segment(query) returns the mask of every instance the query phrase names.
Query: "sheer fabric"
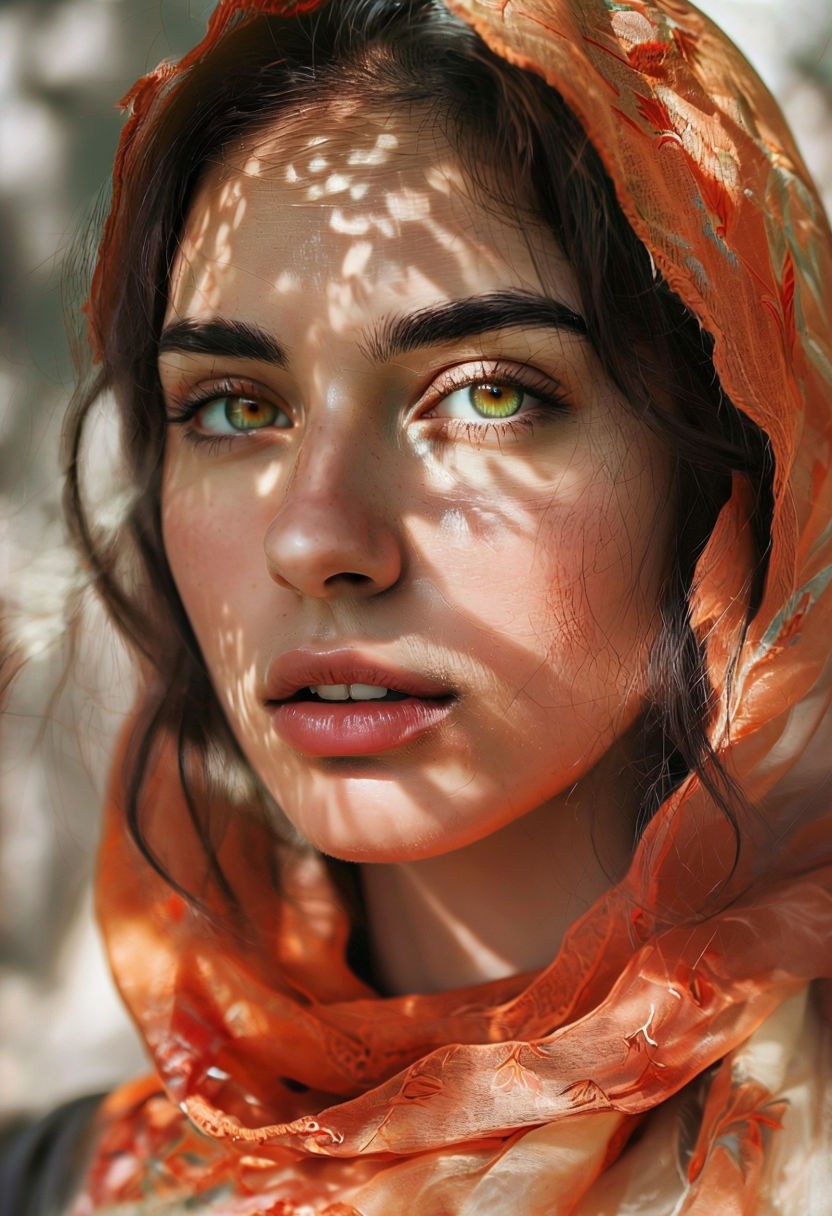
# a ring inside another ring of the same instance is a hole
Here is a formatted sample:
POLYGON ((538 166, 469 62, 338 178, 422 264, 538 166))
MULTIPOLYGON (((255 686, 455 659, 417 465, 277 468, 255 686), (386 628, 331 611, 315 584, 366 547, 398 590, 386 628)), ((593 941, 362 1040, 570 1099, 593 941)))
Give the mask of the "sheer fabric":
MULTIPOLYGON (((95 1155, 72 1213, 179 1213, 188 1197, 204 1212, 290 1216, 652 1213, 706 1216, 832 1212, 831 1125, 823 1083, 831 1065, 823 980, 832 977, 831 623, 832 619, 831 239, 825 217, 779 110, 744 60, 707 20, 683 0, 447 0, 499 55, 545 77, 575 111, 603 159, 628 219, 668 282, 715 338, 714 360, 726 392, 770 437, 776 464, 773 546, 765 596, 732 670, 748 568, 747 499, 738 480, 698 565, 691 608, 721 706, 712 726, 712 744, 747 795, 749 810, 739 810, 740 855, 730 823, 694 777, 663 805, 640 840, 627 876, 574 925, 550 966, 538 973, 431 996, 379 997, 351 971, 346 955, 349 927, 321 863, 308 855, 283 862, 281 897, 274 894, 274 847, 255 817, 234 816, 219 853, 249 915, 245 932, 184 902, 143 862, 127 835, 117 782, 110 800, 99 878, 99 909, 116 979, 152 1053, 157 1074, 114 1093, 100 1118, 95 1155)), ((171 759, 159 765, 146 792, 151 836, 184 882, 200 883, 201 853, 171 759)), ((115 198, 141 150, 142 131, 183 68, 167 65, 135 86, 117 168, 115 198)), ((219 5, 198 56, 247 14, 315 7, 226 2, 219 5)))

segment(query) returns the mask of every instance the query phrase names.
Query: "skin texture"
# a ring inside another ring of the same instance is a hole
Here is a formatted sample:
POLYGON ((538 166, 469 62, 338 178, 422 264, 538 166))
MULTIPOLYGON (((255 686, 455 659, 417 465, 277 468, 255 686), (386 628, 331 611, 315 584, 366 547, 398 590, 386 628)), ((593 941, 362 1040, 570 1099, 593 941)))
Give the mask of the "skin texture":
POLYGON ((346 101, 276 123, 207 176, 195 201, 172 277, 167 325, 225 319, 258 326, 283 348, 284 367, 261 358, 163 348, 159 367, 171 419, 163 489, 164 538, 171 568, 231 727, 263 783, 302 837, 334 856, 366 863, 365 888, 379 971, 390 990, 437 988, 533 967, 548 958, 563 931, 627 864, 635 799, 629 741, 643 702, 646 664, 673 527, 671 462, 658 439, 626 408, 582 334, 541 324, 512 325, 390 353, 378 351, 382 324, 408 313, 509 290, 542 295, 577 309, 575 278, 549 235, 528 215, 469 183, 444 138, 423 115, 360 112, 346 101), (452 697, 443 720, 405 744, 364 757, 311 756, 286 743, 273 721, 273 666, 298 649, 324 655, 337 650, 429 680, 452 697), (519 414, 500 422, 476 414, 470 384, 501 384, 501 401, 522 402, 519 414), (273 425, 223 438, 225 399, 235 393, 255 404, 244 409, 273 425), (182 421, 191 401, 218 400, 182 421))

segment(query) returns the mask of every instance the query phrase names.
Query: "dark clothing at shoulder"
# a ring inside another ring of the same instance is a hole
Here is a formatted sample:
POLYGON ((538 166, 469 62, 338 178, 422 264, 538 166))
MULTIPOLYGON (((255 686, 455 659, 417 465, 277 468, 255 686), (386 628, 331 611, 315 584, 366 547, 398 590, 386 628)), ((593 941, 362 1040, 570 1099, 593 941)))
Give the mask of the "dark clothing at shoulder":
POLYGON ((66 1103, 43 1117, 32 1121, 17 1120, 0 1131, 0 1216, 63 1216, 73 1195, 84 1160, 86 1143, 93 1117, 104 1095, 93 1095, 66 1103))

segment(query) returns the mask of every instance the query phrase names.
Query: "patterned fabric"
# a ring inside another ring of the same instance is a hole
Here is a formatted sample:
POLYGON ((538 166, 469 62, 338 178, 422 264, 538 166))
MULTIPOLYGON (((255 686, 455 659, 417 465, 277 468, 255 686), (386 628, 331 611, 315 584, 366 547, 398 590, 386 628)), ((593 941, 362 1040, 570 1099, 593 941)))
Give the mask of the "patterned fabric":
MULTIPOLYGON (((637 1213, 723 1216, 832 1213, 832 1118, 822 1085, 830 1070, 830 1037, 820 980, 832 977, 832 819, 829 781, 832 611, 831 237, 812 185, 775 104, 735 49, 685 0, 446 0, 498 54, 546 78, 574 109, 604 160, 626 215, 665 278, 715 338, 715 363, 727 395, 769 434, 776 462, 773 546, 765 598, 731 671, 748 568, 744 487, 738 480, 697 568, 692 607, 720 705, 711 741, 755 809, 738 812, 743 847, 736 862, 733 828, 694 777, 660 809, 641 839, 626 877, 573 926, 552 964, 542 972, 437 995, 381 998, 353 974, 345 957, 349 928, 316 858, 287 860, 279 899, 272 884, 273 847, 255 819, 236 815, 221 846, 221 861, 251 915, 244 930, 185 903, 139 858, 125 831, 117 788, 110 801, 100 874, 100 911, 116 978, 154 1056, 158 1077, 120 1089, 106 1105, 86 1183, 71 1212, 146 1216, 195 1210, 244 1216, 447 1216, 637 1213)), ((199 848, 172 761, 157 770, 147 793, 151 838, 197 886, 199 848)), ((117 170, 115 198, 141 148, 142 124, 180 70, 169 65, 136 86, 117 170)), ((287 10, 285 3, 221 3, 198 55, 250 12, 287 10)), ((100 274, 90 307, 94 335, 100 274)))

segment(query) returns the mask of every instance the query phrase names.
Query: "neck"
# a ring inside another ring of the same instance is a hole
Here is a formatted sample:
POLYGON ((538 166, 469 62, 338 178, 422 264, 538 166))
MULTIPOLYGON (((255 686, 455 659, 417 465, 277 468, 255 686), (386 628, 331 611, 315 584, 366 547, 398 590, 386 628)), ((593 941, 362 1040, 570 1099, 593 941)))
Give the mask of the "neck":
POLYGON ((566 930, 625 872, 632 848, 633 800, 622 796, 621 755, 609 756, 572 790, 535 809, 498 831, 452 853, 405 863, 365 865, 362 874, 377 980, 390 994, 427 993, 471 985, 545 967, 554 957, 566 930))

